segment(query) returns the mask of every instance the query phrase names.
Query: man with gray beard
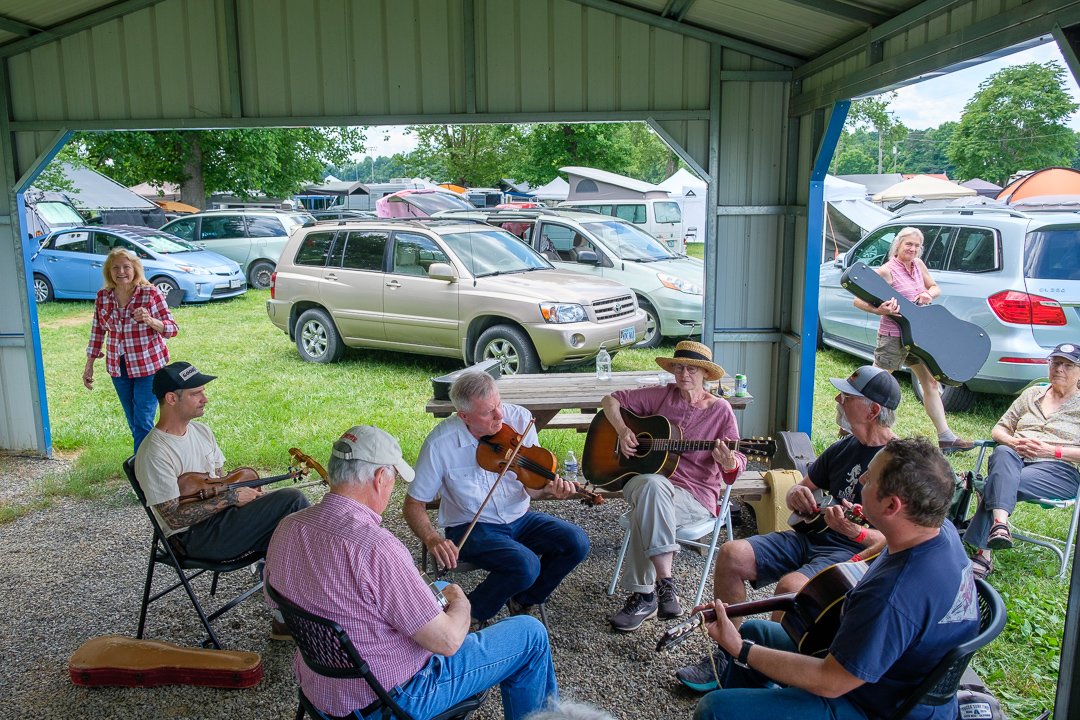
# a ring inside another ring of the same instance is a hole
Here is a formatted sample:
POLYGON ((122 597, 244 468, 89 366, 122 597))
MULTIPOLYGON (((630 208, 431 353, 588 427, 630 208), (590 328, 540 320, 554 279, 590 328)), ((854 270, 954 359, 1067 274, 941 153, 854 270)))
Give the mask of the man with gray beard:
MULTIPOLYGON (((832 378, 831 382, 837 389, 837 423, 844 427, 843 419, 850 426, 851 434, 835 442, 814 461, 805 477, 788 492, 785 503, 794 512, 811 517, 821 512, 827 526, 824 531, 807 533, 791 531, 775 532, 723 544, 718 552, 714 573, 714 597, 731 605, 746 600, 746 582, 757 588, 776 583, 775 594, 796 593, 819 571, 833 564, 858 559, 867 548, 881 547, 884 537, 876 530, 856 524, 847 518, 846 511, 861 501, 860 477, 881 448, 896 436, 891 429, 901 397, 898 383, 889 372, 870 365, 859 367, 848 379, 832 378), (819 489, 828 493, 836 504, 820 509, 813 493, 819 489)), ((677 679, 690 689, 704 693, 718 688, 714 658, 707 656, 702 661, 676 671, 677 679)), ((742 620, 732 619, 737 627, 742 620)))

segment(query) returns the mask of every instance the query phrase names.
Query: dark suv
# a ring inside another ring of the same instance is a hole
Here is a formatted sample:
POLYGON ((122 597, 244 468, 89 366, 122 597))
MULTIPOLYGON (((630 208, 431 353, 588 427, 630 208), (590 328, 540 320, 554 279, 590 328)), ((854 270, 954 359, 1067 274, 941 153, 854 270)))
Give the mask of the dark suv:
MULTIPOLYGON (((1016 394, 1033 380, 1047 377, 1046 354, 1057 344, 1080 340, 1080 216, 1068 213, 1028 213, 1002 208, 935 208, 905 213, 871 232, 840 259, 820 266, 819 342, 872 360, 879 317, 853 307, 853 296, 838 284, 843 271, 858 260, 874 267, 881 266, 898 231, 907 226, 919 227, 924 236, 922 258, 943 292, 937 301, 958 317, 983 327, 992 339, 991 353, 976 377, 959 387, 942 386, 945 410, 966 410, 975 402, 974 392, 1016 394)), ((921 399, 921 389, 912 377, 916 394, 921 399)))

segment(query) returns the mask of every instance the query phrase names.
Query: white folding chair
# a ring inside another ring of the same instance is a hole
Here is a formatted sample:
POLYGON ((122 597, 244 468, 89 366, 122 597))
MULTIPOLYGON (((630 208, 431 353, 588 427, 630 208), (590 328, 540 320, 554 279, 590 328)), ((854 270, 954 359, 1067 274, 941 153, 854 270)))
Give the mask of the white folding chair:
MULTIPOLYGON (((1080 516, 1080 489, 1077 496, 1065 499, 1043 498, 1028 499, 1023 501, 1035 504, 1047 509, 1073 508, 1066 539, 1061 539, 1035 533, 1018 527, 1010 516, 1009 522, 1014 539, 1025 541, 1050 550, 1059 558, 1059 571, 1055 577, 1064 579, 1069 563, 1069 559, 1075 543, 1080 516)), ((993 441, 978 441, 979 453, 976 460, 975 473, 980 476, 984 467, 984 457, 988 463, 987 452, 998 445, 993 441)), ((985 480, 986 474, 981 475, 985 480)))
MULTIPOLYGON (((730 510, 731 493, 733 485, 728 484, 720 499, 717 516, 689 525, 677 527, 675 540, 681 545, 692 547, 705 551, 704 565, 692 606, 698 605, 704 592, 705 585, 711 573, 719 542, 721 530, 726 527, 729 541, 733 536, 733 531, 730 510), (708 535, 708 542, 700 541, 708 535)), ((619 523, 625 530, 618 558, 607 593, 610 597, 615 593, 630 538, 629 521, 629 511, 619 517, 619 523)))

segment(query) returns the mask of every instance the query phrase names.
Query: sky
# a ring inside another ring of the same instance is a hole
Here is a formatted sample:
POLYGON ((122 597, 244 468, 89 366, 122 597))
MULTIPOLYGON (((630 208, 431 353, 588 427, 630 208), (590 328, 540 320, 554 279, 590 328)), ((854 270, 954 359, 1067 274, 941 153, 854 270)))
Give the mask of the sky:
MULTIPOLYGON (((1063 67, 1067 67, 1055 42, 1045 44, 976 66, 931 79, 899 89, 891 107, 899 120, 910 129, 925 129, 937 126, 946 121, 958 121, 965 105, 977 91, 980 83, 994 73, 1008 66, 1055 60, 1063 67)), ((405 126, 371 127, 367 133, 367 149, 357 157, 387 155, 410 152, 415 146, 413 139, 405 133, 405 126)), ((1075 100, 1080 104, 1080 90, 1071 74, 1066 72, 1067 85, 1075 100)), ((1080 130, 1080 111, 1071 117, 1070 126, 1075 130, 1080 130)))

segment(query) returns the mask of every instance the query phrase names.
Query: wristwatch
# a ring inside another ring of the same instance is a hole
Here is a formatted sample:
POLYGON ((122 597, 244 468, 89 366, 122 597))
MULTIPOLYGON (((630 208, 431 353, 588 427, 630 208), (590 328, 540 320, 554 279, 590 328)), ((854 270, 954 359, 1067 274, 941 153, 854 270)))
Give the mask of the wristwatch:
POLYGON ((743 639, 742 645, 738 656, 735 660, 735 662, 738 666, 749 669, 748 660, 748 656, 751 648, 755 645, 754 641, 747 639, 743 639))

